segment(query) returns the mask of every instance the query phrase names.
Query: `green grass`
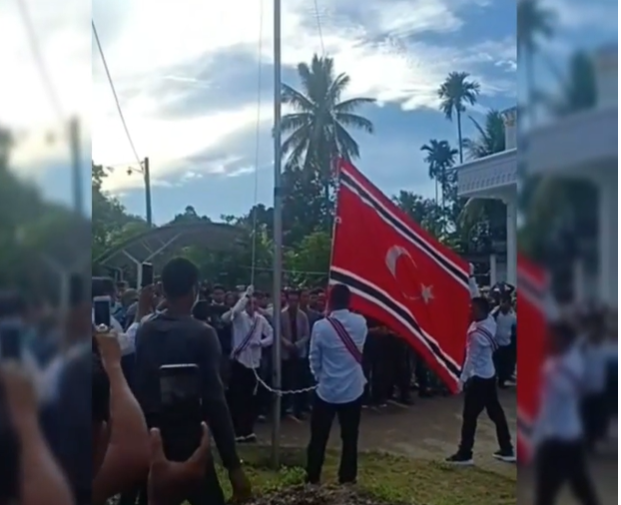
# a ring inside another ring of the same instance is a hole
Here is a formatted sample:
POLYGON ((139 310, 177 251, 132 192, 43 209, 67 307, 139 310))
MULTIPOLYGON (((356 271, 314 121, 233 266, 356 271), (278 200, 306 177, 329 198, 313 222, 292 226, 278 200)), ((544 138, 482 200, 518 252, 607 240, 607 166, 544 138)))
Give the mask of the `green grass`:
MULTIPOLYGON (((362 453, 359 460, 358 492, 375 502, 390 505, 492 505, 514 504, 517 500, 516 478, 476 468, 458 468, 430 460, 415 460, 379 453, 362 453)), ((253 446, 240 449, 246 472, 252 483, 255 494, 259 496, 285 491, 303 484, 305 455, 302 449, 283 449, 281 453, 282 468, 278 472, 269 469, 270 451, 268 447, 253 446)), ((338 452, 328 451, 323 473, 323 481, 328 488, 334 485, 338 467, 338 452)), ((225 488, 226 495, 231 496, 226 476, 222 475, 220 481, 225 488)), ((349 505, 341 500, 338 505, 349 505)), ((322 504, 332 505, 323 499, 322 504)))

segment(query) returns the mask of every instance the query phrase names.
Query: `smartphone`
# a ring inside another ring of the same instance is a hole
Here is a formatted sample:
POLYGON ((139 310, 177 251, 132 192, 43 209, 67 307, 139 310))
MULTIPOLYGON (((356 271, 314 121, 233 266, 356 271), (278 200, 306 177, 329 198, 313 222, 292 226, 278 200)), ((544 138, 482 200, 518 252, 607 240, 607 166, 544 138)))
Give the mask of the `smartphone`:
POLYGON ((154 274, 153 265, 150 263, 142 263, 141 268, 141 288, 153 285, 154 281, 154 274))
POLYGON ((188 459, 200 444, 202 434, 201 423, 203 419, 200 380, 200 371, 197 365, 193 364, 162 365, 159 369, 160 399, 160 426, 165 454, 170 461, 184 461, 188 459))
POLYGON ((93 299, 93 322, 96 328, 100 326, 104 326, 107 328, 111 328, 111 298, 108 296, 98 296, 93 299))
POLYGON ((21 361, 22 356, 23 334, 23 325, 17 321, 7 321, 9 320, 0 322, 0 359, 9 359, 19 361, 21 361))

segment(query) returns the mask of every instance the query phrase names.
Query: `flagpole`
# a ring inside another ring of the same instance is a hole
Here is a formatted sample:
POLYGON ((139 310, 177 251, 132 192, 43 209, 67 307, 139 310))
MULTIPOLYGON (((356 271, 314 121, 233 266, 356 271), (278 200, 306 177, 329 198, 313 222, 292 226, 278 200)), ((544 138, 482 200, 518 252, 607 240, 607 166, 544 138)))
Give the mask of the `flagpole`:
MULTIPOLYGON (((273 46, 274 68, 274 126, 273 133, 274 147, 274 198, 273 239, 274 245, 273 268, 273 317, 274 333, 272 373, 272 387, 279 392, 281 388, 281 314, 282 270, 282 199, 281 176, 282 163, 281 142, 281 115, 282 111, 281 92, 281 0, 273 0, 274 41, 273 46)), ((274 469, 278 469, 280 464, 280 453, 279 448, 280 438, 281 396, 275 395, 273 404, 272 427, 272 464, 274 469)))

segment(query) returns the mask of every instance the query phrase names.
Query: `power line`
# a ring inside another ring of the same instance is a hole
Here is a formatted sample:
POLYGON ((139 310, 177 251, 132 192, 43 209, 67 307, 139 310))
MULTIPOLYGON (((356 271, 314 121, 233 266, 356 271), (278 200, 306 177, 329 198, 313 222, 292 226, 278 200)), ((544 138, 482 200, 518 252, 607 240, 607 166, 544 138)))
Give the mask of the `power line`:
POLYGON ((323 34, 323 30, 321 22, 319 5, 318 4, 318 0, 314 0, 315 16, 317 25, 318 35, 319 35, 322 52, 322 55, 325 56, 325 48, 323 34))
POLYGON ((25 27, 28 40, 37 67, 44 85, 45 90, 56 114, 61 123, 65 123, 65 115, 57 91, 53 84, 42 54, 39 42, 28 7, 25 0, 16 0, 22 21, 25 27))
POLYGON ((93 32, 98 49, 106 74, 109 83, 122 124, 131 148, 139 166, 142 167, 142 160, 138 154, 134 144, 124 117, 120 103, 106 60, 94 21, 92 21, 92 26, 93 32))

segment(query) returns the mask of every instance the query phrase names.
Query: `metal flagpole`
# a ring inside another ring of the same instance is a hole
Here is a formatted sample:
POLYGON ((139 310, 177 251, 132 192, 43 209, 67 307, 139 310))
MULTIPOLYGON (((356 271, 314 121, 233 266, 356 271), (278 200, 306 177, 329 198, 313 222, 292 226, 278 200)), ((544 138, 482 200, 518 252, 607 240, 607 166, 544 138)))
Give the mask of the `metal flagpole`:
MULTIPOLYGON (((281 0, 273 0, 274 32, 274 43, 273 47, 274 61, 274 129, 273 133, 274 145, 274 219, 273 226, 274 230, 273 285, 273 317, 274 331, 272 385, 276 391, 281 391, 281 318, 282 264, 282 199, 281 176, 282 163, 281 156, 281 42, 281 0)), ((280 435, 281 397, 276 394, 273 404, 272 433, 272 465, 276 470, 280 464, 280 453, 279 449, 280 435)))

